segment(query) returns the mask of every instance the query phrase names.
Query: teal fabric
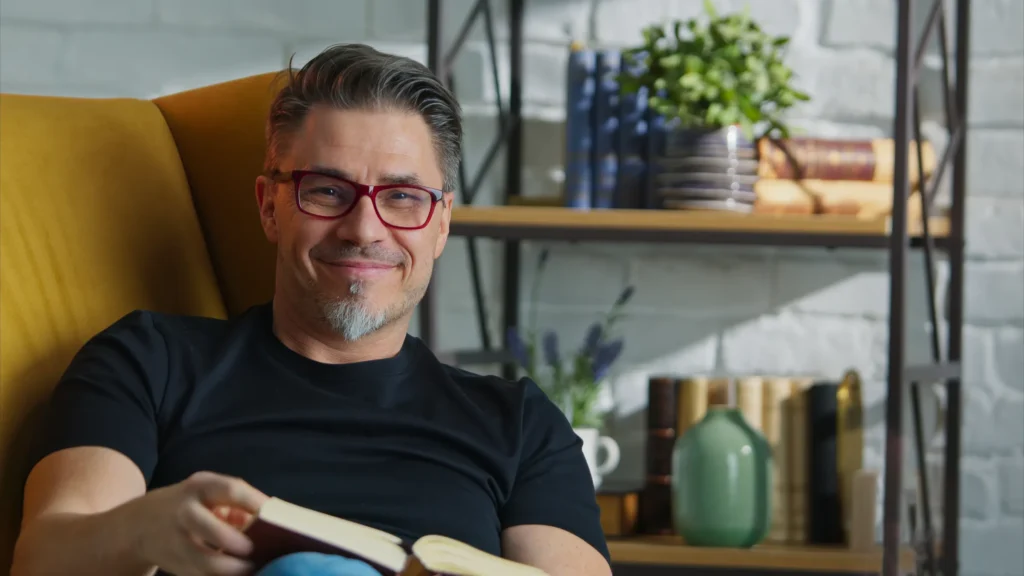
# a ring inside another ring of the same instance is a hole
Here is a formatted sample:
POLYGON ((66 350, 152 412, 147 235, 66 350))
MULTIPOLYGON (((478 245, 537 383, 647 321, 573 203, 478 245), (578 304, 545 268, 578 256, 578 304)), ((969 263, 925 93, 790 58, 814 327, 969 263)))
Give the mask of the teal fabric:
POLYGON ((364 562, 338 556, 318 553, 305 552, 287 555, 270 562, 258 572, 256 576, 381 576, 380 573, 364 562))

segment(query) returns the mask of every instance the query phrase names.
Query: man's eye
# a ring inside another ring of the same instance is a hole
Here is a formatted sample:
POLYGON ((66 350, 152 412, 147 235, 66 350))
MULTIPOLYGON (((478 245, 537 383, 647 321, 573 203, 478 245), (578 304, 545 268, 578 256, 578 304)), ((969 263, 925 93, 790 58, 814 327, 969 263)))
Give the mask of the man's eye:
POLYGON ((384 197, 386 201, 397 203, 419 203, 423 201, 426 193, 417 189, 393 189, 387 191, 384 197))
POLYGON ((337 196, 341 195, 341 191, 336 188, 326 187, 321 187, 310 190, 310 194, 333 196, 337 196))

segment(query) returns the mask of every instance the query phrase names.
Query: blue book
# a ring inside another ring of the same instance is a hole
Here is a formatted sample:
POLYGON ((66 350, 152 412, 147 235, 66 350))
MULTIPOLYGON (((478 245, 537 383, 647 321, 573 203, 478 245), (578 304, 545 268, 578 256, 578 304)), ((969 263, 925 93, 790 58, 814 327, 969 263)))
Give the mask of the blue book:
POLYGON ((570 49, 567 74, 566 122, 565 135, 565 166, 564 197, 566 206, 576 208, 590 208, 593 203, 593 176, 592 171, 593 135, 592 119, 594 102, 596 57, 596 53, 574 42, 570 49))
POLYGON ((647 120, 647 132, 645 144, 645 162, 646 168, 643 178, 642 208, 653 209, 658 209, 663 207, 657 192, 656 182, 658 171, 657 159, 665 155, 667 135, 671 129, 671 123, 662 115, 658 113, 652 108, 648 107, 645 112, 647 120))
MULTIPOLYGON (((644 208, 645 182, 647 166, 646 155, 648 124, 647 119, 648 99, 648 89, 642 85, 636 93, 620 94, 620 109, 617 146, 618 166, 618 174, 614 203, 615 208, 644 208)), ((621 71, 622 75, 641 76, 646 68, 643 55, 621 57, 621 71)))
POLYGON ((596 62, 596 79, 593 114, 594 140, 592 159, 593 207, 603 209, 613 208, 617 187, 618 161, 617 146, 619 138, 619 118, 620 96, 619 84, 616 77, 620 70, 620 51, 607 49, 598 52, 596 62))

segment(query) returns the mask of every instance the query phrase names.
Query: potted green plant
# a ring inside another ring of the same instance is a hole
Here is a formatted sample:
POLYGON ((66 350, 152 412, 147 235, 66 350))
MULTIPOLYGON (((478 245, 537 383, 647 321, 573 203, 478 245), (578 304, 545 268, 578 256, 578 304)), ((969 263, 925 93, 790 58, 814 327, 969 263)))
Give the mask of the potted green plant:
POLYGON ((644 29, 642 45, 624 50, 624 56, 640 64, 638 74, 621 74, 618 78, 622 93, 636 93, 641 86, 647 88, 649 106, 666 119, 675 120, 681 129, 714 130, 737 125, 750 141, 766 135, 788 136, 789 132, 782 118, 783 112, 799 102, 809 100, 809 96, 792 85, 793 72, 783 61, 785 48, 791 39, 787 36, 773 36, 767 33, 750 17, 749 6, 742 12, 719 15, 710 0, 704 2, 708 22, 695 18, 674 21, 665 26, 650 26, 644 29))
POLYGON ((782 116, 786 110, 810 97, 793 86, 793 72, 783 61, 789 37, 768 35, 750 16, 749 10, 719 16, 711 2, 705 0, 706 19, 692 18, 644 28, 642 44, 622 51, 630 65, 618 77, 621 92, 647 98, 647 107, 657 114, 647 130, 657 143, 650 161, 655 175, 655 191, 663 207, 687 209, 722 209, 750 212, 756 199, 754 188, 758 170, 756 140, 762 137, 788 137, 789 131, 782 116))
POLYGON ((522 332, 514 327, 509 330, 510 351, 522 369, 562 411, 579 437, 583 440, 583 449, 596 487, 600 485, 602 477, 614 469, 619 463, 619 448, 613 438, 601 435, 605 419, 599 405, 601 391, 612 366, 624 349, 624 339, 613 337, 617 322, 622 318, 624 309, 634 293, 633 287, 626 287, 602 318, 589 327, 580 346, 569 355, 563 356, 560 350, 557 334, 552 330, 546 330, 541 335, 537 329, 537 293, 539 282, 548 259, 548 251, 544 250, 540 255, 531 293, 532 317, 529 328, 522 332), (605 451, 603 462, 598 462, 598 449, 605 451))

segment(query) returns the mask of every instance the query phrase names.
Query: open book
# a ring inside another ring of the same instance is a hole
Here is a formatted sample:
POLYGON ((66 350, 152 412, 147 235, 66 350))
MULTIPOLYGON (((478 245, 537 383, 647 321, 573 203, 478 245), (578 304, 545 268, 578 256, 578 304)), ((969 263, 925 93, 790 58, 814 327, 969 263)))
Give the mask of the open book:
POLYGON ((247 534, 253 542, 254 548, 250 558, 258 568, 279 557, 290 553, 311 551, 339 555, 364 561, 386 576, 549 576, 542 570, 495 556, 448 537, 433 535, 424 536, 411 544, 392 534, 296 505, 277 498, 271 498, 261 508, 258 514, 246 529, 247 534))

